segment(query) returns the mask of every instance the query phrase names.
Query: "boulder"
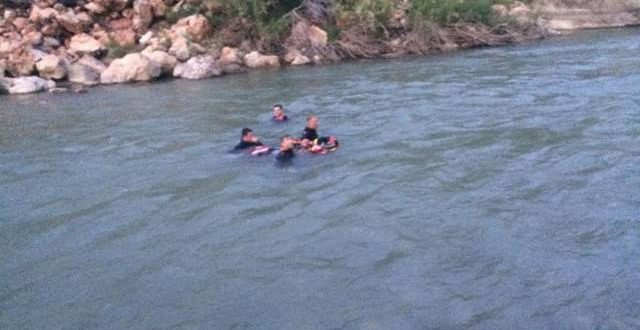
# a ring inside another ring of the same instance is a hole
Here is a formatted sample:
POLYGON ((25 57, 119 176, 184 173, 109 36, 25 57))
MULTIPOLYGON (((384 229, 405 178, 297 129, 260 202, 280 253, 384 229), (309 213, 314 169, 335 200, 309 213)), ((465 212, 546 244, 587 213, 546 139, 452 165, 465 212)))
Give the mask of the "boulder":
POLYGON ((325 47, 327 44, 328 40, 328 36, 327 32, 315 25, 311 25, 308 29, 307 32, 308 38, 310 42, 313 47, 325 47))
POLYGON ((71 64, 68 68, 68 80, 74 83, 90 86, 99 84, 100 80, 100 72, 89 66, 78 62, 71 64))
POLYGON ((133 28, 129 28, 127 29, 122 29, 114 30, 108 34, 111 41, 116 43, 119 47, 130 47, 136 45, 136 34, 133 28))
POLYGON ((133 53, 127 55, 122 58, 114 60, 105 71, 102 72, 100 79, 101 83, 106 84, 130 82, 143 81, 149 81, 157 77, 161 74, 161 66, 143 55, 139 53, 133 53))
POLYGON ((171 31, 178 35, 187 37, 191 40, 197 42, 205 38, 211 29, 207 20, 203 15, 198 14, 185 17, 181 19, 175 24, 171 27, 171 31))
POLYGON ((311 61, 308 57, 304 55, 299 51, 294 49, 295 50, 289 50, 284 57, 285 62, 286 62, 292 65, 304 65, 310 63, 311 61))
POLYGON ((176 58, 163 51, 157 50, 153 51, 143 51, 142 54, 146 57, 160 66, 162 74, 172 74, 178 62, 176 58))
POLYGON ((16 36, 0 37, 0 55, 1 57, 5 57, 9 54, 13 52, 21 46, 21 43, 19 39, 19 35, 16 34, 16 36))
POLYGON ((41 32, 37 31, 30 31, 32 32, 24 33, 23 36, 23 43, 33 46, 37 46, 41 44, 43 40, 43 35, 41 32))
POLYGON ((96 71, 100 74, 107 68, 105 64, 99 60, 92 56, 88 55, 85 55, 75 62, 89 67, 96 71))
POLYGON ((203 79, 213 77, 221 74, 221 72, 215 61, 215 59, 211 56, 199 56, 189 59, 187 62, 178 64, 175 68, 173 72, 173 76, 188 79, 203 79))
POLYGON ((29 16, 29 20, 34 23, 41 24, 49 21, 55 18, 58 13, 54 9, 49 7, 41 8, 37 6, 32 6, 32 8, 29 16))
POLYGON ((224 74, 228 74, 245 72, 247 70, 239 64, 235 64, 233 63, 231 64, 220 65, 221 69, 224 74))
POLYGON ((36 76, 25 76, 27 77, 9 78, 0 78, 0 86, 3 88, 0 88, 6 91, 10 94, 22 94, 33 93, 54 88, 56 87, 56 83, 50 80, 46 80, 36 76))
POLYGON ((247 67, 252 68, 260 68, 279 67, 280 65, 278 56, 272 55, 264 55, 256 51, 252 52, 244 56, 244 63, 247 67))
POLYGON ((63 28, 69 32, 76 34, 85 33, 92 26, 93 22, 90 16, 86 12, 82 12, 77 14, 72 10, 69 10, 65 12, 56 15, 56 20, 63 28))
POLYGON ((91 36, 85 33, 84 33, 73 36, 70 40, 69 45, 69 51, 73 53, 94 53, 105 49, 104 45, 100 42, 91 36))
POLYGON ((176 36, 172 41, 171 46, 169 49, 169 54, 175 56, 178 60, 183 61, 188 60, 191 56, 191 48, 188 41, 185 37, 181 36, 176 36))
POLYGON ((88 3, 83 7, 87 10, 95 14, 101 14, 105 12, 106 12, 106 8, 102 5, 95 2, 91 2, 89 3, 88 3))
POLYGON ((149 0, 134 0, 133 5, 134 13, 133 24, 136 31, 141 32, 145 32, 152 22, 154 17, 153 9, 149 0))
POLYGON ((12 23, 16 29, 16 30, 21 31, 31 23, 28 18, 22 17, 16 17, 16 18, 12 20, 12 23))
POLYGON ((228 47, 223 47, 221 51, 220 56, 218 60, 218 63, 222 65, 237 64, 241 64, 242 62, 242 58, 240 50, 236 48, 228 47))
POLYGON ((33 71, 35 67, 36 58, 30 48, 21 47, 16 49, 11 53, 9 55, 7 59, 7 70, 12 76, 17 77, 22 76, 26 76, 30 75, 33 71))
POLYGON ((58 80, 64 78, 67 74, 67 66, 65 60, 55 55, 50 54, 46 55, 36 63, 36 68, 40 77, 44 78, 49 80, 54 79, 58 80))

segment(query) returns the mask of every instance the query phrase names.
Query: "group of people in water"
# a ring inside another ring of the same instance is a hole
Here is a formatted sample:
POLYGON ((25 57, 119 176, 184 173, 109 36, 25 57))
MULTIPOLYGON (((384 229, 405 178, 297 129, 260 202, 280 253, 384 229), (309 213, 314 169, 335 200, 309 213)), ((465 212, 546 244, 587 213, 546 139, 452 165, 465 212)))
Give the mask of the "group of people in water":
MULTIPOLYGON (((302 150, 316 154, 325 154, 338 148, 339 144, 338 140, 333 136, 320 137, 317 132, 319 121, 316 115, 309 115, 306 120, 306 125, 301 136, 298 138, 288 135, 281 136, 279 149, 275 158, 281 162, 290 162, 295 156, 295 150, 302 150)), ((241 132, 241 140, 232 151, 239 152, 244 152, 253 156, 260 156, 270 154, 276 150, 262 143, 250 128, 243 128, 241 132)), ((272 107, 272 121, 276 123, 283 123, 289 120, 282 105, 278 104, 272 107)))

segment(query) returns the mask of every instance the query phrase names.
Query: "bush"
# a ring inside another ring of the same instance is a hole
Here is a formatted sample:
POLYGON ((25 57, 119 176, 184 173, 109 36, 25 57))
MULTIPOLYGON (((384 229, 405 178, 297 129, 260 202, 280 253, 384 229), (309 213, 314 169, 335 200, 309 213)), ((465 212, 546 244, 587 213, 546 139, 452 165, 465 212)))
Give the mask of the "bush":
POLYGON ((338 28, 344 29, 354 25, 361 26, 371 31, 377 30, 386 26, 392 11, 394 3, 390 0, 336 0, 333 7, 333 12, 338 28))
POLYGON ((491 7, 496 4, 504 4, 512 1, 507 0, 411 0, 411 16, 416 20, 425 20, 436 23, 446 25, 454 24, 460 22, 466 22, 489 23, 492 17, 492 11, 491 7))

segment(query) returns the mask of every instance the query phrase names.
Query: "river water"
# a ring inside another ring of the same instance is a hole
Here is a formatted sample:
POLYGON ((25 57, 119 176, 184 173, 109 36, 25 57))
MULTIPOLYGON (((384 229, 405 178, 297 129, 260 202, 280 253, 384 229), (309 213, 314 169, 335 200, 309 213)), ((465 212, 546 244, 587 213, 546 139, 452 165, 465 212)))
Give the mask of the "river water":
POLYGON ((100 87, 81 94, 0 97, 0 329, 622 329, 640 329, 640 40, 637 28, 583 32, 526 45, 472 50, 441 56, 384 61, 363 61, 318 67, 257 72, 203 81, 170 81, 152 84, 100 87), (343 147, 327 156, 298 155, 291 167, 276 167, 273 157, 254 158, 228 154, 243 126, 252 127, 264 142, 274 145, 283 133, 299 134, 309 113, 320 115, 320 133, 338 135, 343 147), (269 122, 270 105, 284 102, 292 120, 281 126, 269 122))

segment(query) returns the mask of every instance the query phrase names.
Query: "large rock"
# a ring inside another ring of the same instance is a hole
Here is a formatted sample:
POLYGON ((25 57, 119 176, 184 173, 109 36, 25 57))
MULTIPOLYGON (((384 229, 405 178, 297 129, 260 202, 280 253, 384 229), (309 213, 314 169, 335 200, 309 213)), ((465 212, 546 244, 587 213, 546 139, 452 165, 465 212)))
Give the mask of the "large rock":
POLYGON ((54 9, 49 7, 43 8, 36 6, 32 6, 29 18, 30 22, 41 24, 49 21, 55 18, 58 13, 54 9))
POLYGON ((309 64, 311 61, 307 56, 303 55, 300 51, 296 50, 290 50, 284 57, 285 62, 286 62, 292 65, 302 65, 309 64))
POLYGON ((17 77, 22 76, 26 76, 30 75, 33 71, 35 67, 36 58, 30 48, 26 48, 20 47, 8 55, 7 62, 7 70, 12 76, 17 77))
POLYGON ((50 80, 46 80, 36 76, 26 76, 28 77, 8 78, 0 78, 0 83, 1 89, 6 90, 10 94, 24 94, 37 92, 50 89, 55 88, 56 84, 50 80))
POLYGON ((181 35, 187 37, 191 40, 197 42, 205 38, 211 30, 209 24, 207 20, 203 15, 198 14, 196 15, 192 15, 181 19, 175 24, 171 27, 171 31, 178 35, 181 35))
POLYGON ((187 62, 178 64, 175 68, 173 73, 174 77, 178 77, 188 79, 203 79, 213 77, 221 74, 221 72, 212 56, 199 56, 189 59, 187 62))
POLYGON ((311 25, 307 30, 308 36, 310 42, 313 47, 324 47, 327 45, 328 39, 328 34, 322 29, 315 25, 311 25))
POLYGON ((82 12, 77 14, 72 10, 69 10, 65 12, 58 14, 56 17, 57 22, 66 30, 72 33, 77 34, 83 33, 89 30, 93 23, 92 19, 86 12, 82 12))
POLYGON ((191 49, 189 41, 185 37, 181 36, 176 36, 172 41, 171 46, 169 49, 169 54, 175 56, 178 60, 183 61, 188 60, 191 56, 191 49))
POLYGON ((73 53, 95 53, 104 50, 105 46, 99 41, 88 34, 83 33, 73 36, 70 40, 68 50, 73 53))
POLYGON ((153 8, 149 0, 134 0, 133 5, 134 13, 133 24, 136 31, 141 32, 145 32, 152 22, 154 17, 153 8))
POLYGON ((26 44, 33 46, 37 46, 41 44, 43 40, 43 35, 41 32, 37 31, 31 31, 23 34, 23 43, 26 44))
POLYGON ((146 57, 160 66, 162 74, 172 74, 178 62, 176 58, 170 55, 163 51, 157 50, 155 51, 143 51, 142 54, 146 57))
POLYGON ((106 70, 106 66, 100 61, 93 57, 88 55, 85 55, 68 67, 68 80, 75 83, 86 85, 95 85, 100 83, 100 76, 102 72, 106 70))
POLYGON ((133 47, 136 43, 136 34, 133 28, 129 28, 127 29, 121 29, 115 30, 108 34, 111 41, 116 43, 119 47, 133 47))
POLYGON ((107 68, 105 64, 96 58, 89 55, 84 55, 75 63, 78 63, 90 67, 96 71, 101 74, 107 68))
POLYGON ((95 14, 101 14, 105 12, 106 12, 106 8, 102 5, 98 3, 94 2, 90 2, 85 5, 85 9, 95 14))
POLYGON ((90 86, 99 84, 100 80, 100 72, 89 66, 77 62, 70 65, 68 69, 68 80, 74 83, 90 86))
POLYGON ((242 58, 240 50, 237 48, 227 47, 223 47, 221 51, 220 56, 218 60, 218 63, 222 65, 239 64, 243 63, 242 62, 242 58))
POLYGON ((100 79, 101 83, 106 84, 143 81, 149 81, 157 77, 161 74, 161 66, 139 53, 131 53, 122 58, 114 60, 105 71, 102 72, 100 79))
POLYGON ((279 67, 280 65, 278 56, 272 55, 264 55, 256 51, 254 51, 244 56, 244 62, 247 67, 252 68, 260 68, 279 67))
POLYGON ((64 78, 67 74, 67 66, 65 60, 55 55, 50 54, 46 55, 36 63, 36 68, 40 77, 44 78, 49 80, 54 79, 58 80, 64 78))

